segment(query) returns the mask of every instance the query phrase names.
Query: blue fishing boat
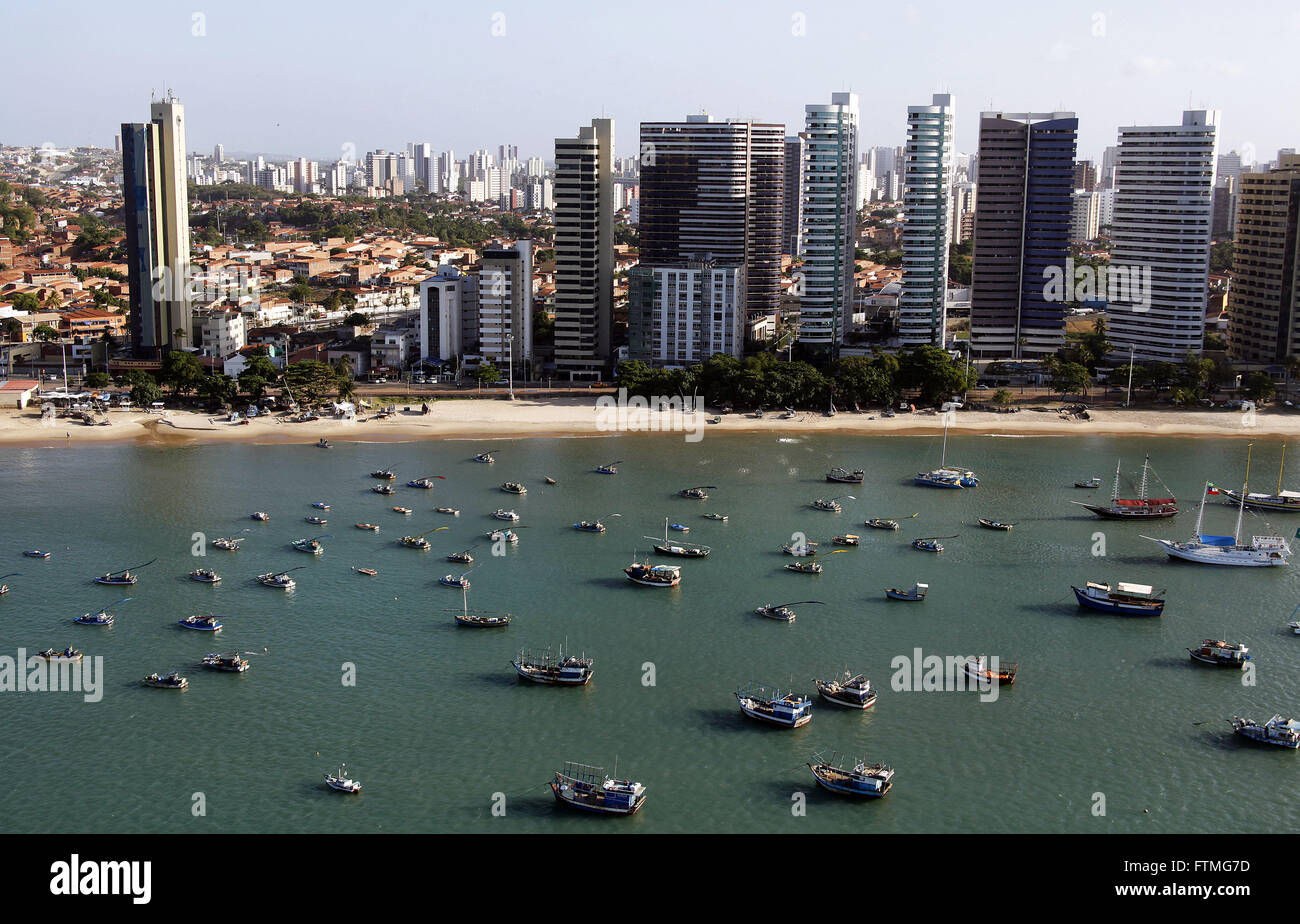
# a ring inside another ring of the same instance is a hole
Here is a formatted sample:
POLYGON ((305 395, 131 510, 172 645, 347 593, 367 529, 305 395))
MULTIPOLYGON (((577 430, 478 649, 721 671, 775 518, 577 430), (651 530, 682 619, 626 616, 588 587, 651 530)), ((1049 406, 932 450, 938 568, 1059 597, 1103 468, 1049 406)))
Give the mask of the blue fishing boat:
POLYGON ((595 467, 594 471, 599 474, 614 475, 618 473, 617 465, 621 463, 622 459, 617 461, 595 467))
POLYGON ((314 508, 324 510, 330 510, 330 505, 323 502, 314 502, 310 505, 314 508))
POLYGON ((895 770, 882 763, 868 764, 864 759, 855 761, 851 768, 844 767, 844 761, 833 758, 829 761, 817 758, 815 763, 807 764, 818 784, 829 791, 841 795, 863 798, 881 798, 891 789, 895 770))
POLYGON ((910 590, 904 590, 896 588, 890 588, 885 590, 888 599, 915 602, 923 601, 928 591, 928 584, 915 583, 910 590))
POLYGON ((94 614, 87 613, 73 619, 74 623, 85 625, 99 625, 108 626, 113 625, 116 617, 106 612, 102 611, 94 614))
POLYGON ((788 728, 796 728, 808 724, 812 718, 812 702, 809 697, 792 693, 783 693, 778 689, 760 685, 753 684, 734 692, 740 708, 746 716, 766 723, 788 728))
POLYGON ((580 531, 596 532, 599 533, 606 531, 606 527, 598 521, 588 521, 584 520, 573 524, 573 528, 580 531))
POLYGON ((604 769, 566 761, 563 771, 555 771, 554 778, 549 785, 558 803, 574 809, 601 814, 632 815, 641 808, 646 798, 646 788, 642 783, 628 780, 617 780, 605 775, 604 769))
POLYGON ((1072 590, 1080 607, 1118 615, 1161 616, 1166 602, 1160 596, 1164 591, 1156 591, 1149 585, 1119 582, 1113 589, 1110 584, 1088 581, 1084 588, 1072 586, 1072 590))
POLYGON ((224 625, 213 616, 200 616, 196 615, 177 620, 177 623, 184 628, 200 631, 211 632, 220 632, 224 625))
POLYGON ((47 559, 51 557, 51 552, 38 550, 25 550, 22 555, 33 558, 47 559))

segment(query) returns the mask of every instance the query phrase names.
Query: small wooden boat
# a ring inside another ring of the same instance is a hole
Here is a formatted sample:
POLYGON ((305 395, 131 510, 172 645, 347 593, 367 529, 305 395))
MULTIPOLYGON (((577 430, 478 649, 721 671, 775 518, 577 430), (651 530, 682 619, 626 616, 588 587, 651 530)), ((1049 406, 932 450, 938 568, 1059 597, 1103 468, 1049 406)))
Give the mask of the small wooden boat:
POLYGON ((114 625, 115 617, 105 611, 101 611, 97 613, 87 613, 74 618, 73 622, 77 624, 87 625, 108 626, 114 625))
POLYGON ((396 477, 395 473, 388 469, 380 469, 382 470, 371 471, 370 477, 383 480, 394 480, 396 477))
POLYGON ((1118 615, 1161 616, 1166 602, 1160 596, 1164 591, 1154 591, 1152 586, 1120 582, 1113 588, 1110 584, 1088 581, 1085 588, 1071 587, 1080 607, 1118 615))
POLYGON ((316 516, 308 516, 303 518, 305 522, 316 525, 325 525, 328 521, 324 518, 316 516))
POLYGON ((892 518, 884 518, 874 517, 865 521, 864 525, 871 528, 887 530, 896 530, 900 529, 900 519, 909 519, 918 517, 919 513, 914 513, 908 517, 892 518))
POLYGON ((841 504, 839 504, 837 499, 824 499, 820 498, 812 502, 809 506, 817 510, 828 512, 841 512, 843 508, 841 504))
POLYGON ((916 602, 923 601, 928 593, 928 584, 917 583, 909 590, 903 590, 896 588, 890 588, 885 590, 888 599, 916 602))
POLYGON ((476 462, 491 464, 495 462, 495 460, 490 453, 499 450, 494 450, 483 453, 480 453, 474 456, 472 460, 476 462))
POLYGON ((726 522, 729 516, 715 513, 707 513, 702 515, 703 517, 710 520, 726 522))
POLYGON ((1235 715, 1230 721, 1235 733, 1257 742, 1295 749, 1300 749, 1300 721, 1293 718, 1285 718, 1279 714, 1262 724, 1235 715))
POLYGON ((653 565, 648 561, 640 562, 634 561, 623 571, 630 581, 644 586, 659 587, 674 587, 679 585, 681 581, 681 566, 659 565, 653 565))
POLYGON ((825 475, 827 481, 831 482, 842 483, 859 484, 863 483, 865 472, 861 470, 850 471, 840 467, 835 467, 825 475))
POLYGON ((847 669, 841 677, 826 680, 814 679, 819 693, 827 701, 844 706, 864 710, 872 707, 877 699, 877 692, 865 674, 853 674, 847 669))
POLYGON ((177 620, 177 623, 184 628, 200 631, 213 632, 220 632, 224 625, 214 616, 200 616, 196 615, 177 620))
POLYGON ((846 535, 833 537, 832 542, 837 545, 852 546, 860 546, 860 537, 855 534, 844 534, 846 535))
POLYGON ((812 700, 806 696, 790 693, 783 693, 778 689, 752 684, 735 692, 740 709, 746 716, 766 723, 788 728, 797 728, 808 724, 812 718, 812 700))
POLYGON ((1244 669, 1247 662, 1251 660, 1249 649, 1245 645, 1230 643, 1222 640, 1206 639, 1201 644, 1199 648, 1188 650, 1191 660, 1201 663, 1222 667, 1244 669))
POLYGON ((1086 481, 1074 481, 1074 488, 1085 489, 1095 489, 1100 487, 1101 483, 1100 477, 1094 477, 1086 481))
POLYGON ((216 574, 216 572, 209 569, 196 569, 188 574, 190 579, 199 582, 213 584, 221 582, 220 576, 216 574))
POLYGON ((51 552, 38 550, 27 550, 23 552, 24 556, 32 558, 49 559, 51 555, 51 552))
POLYGON ((600 814, 632 815, 642 807, 646 798, 646 788, 642 783, 628 780, 616 780, 605 775, 604 769, 566 761, 563 771, 557 771, 549 785, 558 803, 572 809, 600 814))
POLYGON ((995 671, 988 666, 988 659, 983 656, 973 656, 966 659, 963 666, 967 675, 983 685, 990 685, 995 682, 999 685, 1014 685, 1018 669, 1018 664, 1014 664, 1008 667, 1000 667, 995 671))
POLYGON ((669 528, 675 531, 684 532, 690 532, 689 527, 682 524, 676 523, 668 524, 669 528))
POLYGON ((138 578, 129 572, 124 572, 117 574, 107 574, 95 578, 94 582, 100 584, 114 586, 129 586, 138 583, 138 578))
POLYGON ((523 484, 515 482, 506 482, 501 485, 500 489, 505 492, 517 495, 523 495, 527 493, 527 488, 523 484))
POLYGON ((352 570, 360 574, 370 576, 374 576, 378 573, 376 570, 368 568, 360 568, 353 566, 352 570))
POLYGON ((256 511, 249 515, 251 519, 264 522, 270 520, 270 515, 262 511, 256 511))
POLYGON ((383 496, 394 495, 396 492, 392 486, 385 484, 378 485, 371 488, 372 492, 383 496))
POLYGON ((364 523, 358 523, 354 524, 356 528, 371 531, 377 531, 381 528, 376 524, 364 523))
POLYGON ((854 761, 852 768, 837 765, 834 761, 820 761, 807 764, 817 783, 825 789, 839 795, 860 798, 881 798, 892 788, 895 771, 883 763, 867 763, 865 759, 854 761))
POLYGON ((412 480, 407 482, 408 487, 423 489, 433 489, 435 486, 432 479, 446 480, 445 476, 436 475, 412 480))
POLYGON ((490 515, 497 520, 516 522, 521 518, 515 511, 509 511, 499 508, 490 515))
POLYGON ((476 628, 495 627, 504 627, 509 625, 512 617, 508 614, 458 613, 454 617, 458 625, 476 628))
POLYGON ((413 511, 411 510, 413 509, 400 506, 396 506, 392 507, 392 512, 396 512, 402 515, 411 515, 413 511))
POLYGON ((443 507, 436 507, 435 512, 448 515, 459 516, 459 509, 442 506, 443 507))
POLYGON ((588 521, 584 520, 572 524, 574 529, 580 531, 603 533, 607 529, 604 524, 598 521, 588 521))
POLYGON ((980 526, 987 529, 995 530, 1008 531, 1012 529, 1015 524, 1006 522, 998 521, 981 517, 978 520, 980 526))
POLYGON ((323 510, 327 510, 331 509, 329 504, 322 502, 314 502, 310 505, 314 508, 323 510))
POLYGON ((550 485, 555 485, 559 483, 553 478, 549 476, 545 476, 545 482, 550 485))
POLYGON ((250 666, 249 661, 241 657, 241 653, 237 652, 232 654, 209 654, 202 659, 202 664, 216 670, 232 672, 243 672, 248 670, 250 666))
POLYGON ((361 792, 362 784, 346 776, 346 765, 341 765, 336 775, 325 774, 325 783, 329 789, 350 794, 355 794, 361 792))
POLYGON ((166 675, 155 673, 148 675, 142 680, 142 685, 154 688, 183 690, 188 688, 189 681, 174 671, 166 675))
POLYGON ((805 541, 802 545, 788 544, 784 544, 781 546, 783 553, 796 557, 807 557, 815 554, 818 543, 814 541, 805 541))
POLYGON ((621 460, 607 464, 596 466, 593 472, 609 475, 616 475, 618 471, 617 465, 621 463, 621 460))
POLYGON ((69 647, 58 653, 52 649, 47 649, 36 654, 35 657, 48 662, 80 662, 83 658, 83 652, 69 647))
POLYGON ((947 537, 926 537, 915 539, 911 542, 911 547, 917 550, 935 553, 944 551, 944 547, 939 540, 946 539, 957 538, 957 536, 949 536, 947 537))
POLYGON ((706 500, 710 496, 706 493, 706 489, 716 489, 716 486, 697 486, 692 488, 682 489, 677 492, 680 497, 695 499, 706 500))

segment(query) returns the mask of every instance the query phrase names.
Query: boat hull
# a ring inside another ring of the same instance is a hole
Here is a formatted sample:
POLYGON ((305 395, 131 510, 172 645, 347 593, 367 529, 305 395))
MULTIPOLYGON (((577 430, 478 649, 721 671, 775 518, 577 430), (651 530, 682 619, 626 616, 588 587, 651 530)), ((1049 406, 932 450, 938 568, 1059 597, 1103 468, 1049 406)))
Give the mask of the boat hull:
POLYGON ((1243 670, 1249 659, 1223 659, 1202 655, 1199 651, 1189 649, 1189 654, 1191 661, 1216 667, 1243 670))
POLYGON ((1141 616, 1160 616, 1164 608, 1164 603, 1154 606, 1143 606, 1105 601, 1090 597, 1081 588, 1071 587, 1078 603, 1081 607, 1116 615, 1141 616))
POLYGON ((892 789, 892 780, 885 782, 881 788, 877 789, 858 788, 832 779, 814 769, 813 774, 818 784, 823 788, 835 794, 854 798, 873 799, 882 797, 892 789))
POLYGON ((1266 567, 1287 565, 1287 558, 1275 553, 1246 551, 1233 554, 1234 550, 1216 546, 1185 548, 1179 543, 1169 540, 1154 540, 1173 558, 1203 564, 1243 567, 1266 567))
POLYGON ((1171 518, 1179 513, 1177 509, 1154 508, 1149 510, 1136 509, 1132 510, 1122 509, 1078 502, 1073 502, 1103 519, 1124 520, 1145 520, 1171 518))
POLYGON ((562 786, 558 782, 551 781, 550 786, 557 802, 568 808, 593 814, 606 815, 633 815, 644 805, 646 797, 642 795, 627 806, 582 800, 573 790, 562 786))

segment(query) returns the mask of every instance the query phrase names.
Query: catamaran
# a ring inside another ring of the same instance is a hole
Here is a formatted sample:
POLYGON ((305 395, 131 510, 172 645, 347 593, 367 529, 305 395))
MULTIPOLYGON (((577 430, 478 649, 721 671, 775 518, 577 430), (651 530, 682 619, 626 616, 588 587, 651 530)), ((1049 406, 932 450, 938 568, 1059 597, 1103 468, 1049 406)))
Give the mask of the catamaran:
POLYGON ((1287 564, 1292 551, 1286 539, 1280 536, 1253 536, 1250 545, 1241 545, 1240 538, 1245 496, 1249 485, 1247 480, 1242 489, 1236 529, 1233 536, 1208 535, 1200 533, 1205 504, 1204 493, 1199 508, 1195 531, 1191 540, 1179 541, 1143 536, 1163 548, 1169 556, 1198 563, 1251 567, 1281 566, 1287 564))
POLYGON ((979 481, 974 472, 956 467, 946 466, 946 445, 948 434, 948 423, 945 418, 945 423, 940 467, 929 472, 919 472, 914 477, 914 483, 923 486, 952 489, 971 488, 978 486, 979 481))
POLYGON ((1091 504, 1075 501, 1070 502, 1081 506, 1103 519, 1155 519, 1172 517, 1179 513, 1175 497, 1171 496, 1160 498, 1148 498, 1148 475, 1151 470, 1148 455, 1144 460, 1137 498, 1123 498, 1119 497, 1121 460, 1117 460, 1117 464, 1111 501, 1109 505, 1091 504))
POLYGON ((557 771, 549 785, 556 799, 560 804, 578 810, 604 814, 632 815, 641 808, 646 798, 646 787, 640 782, 614 779, 605 775, 605 769, 572 762, 566 762, 562 771, 557 771))
POLYGON ((1283 490, 1282 481, 1286 446, 1283 442, 1276 492, 1272 494, 1254 493, 1247 493, 1244 488, 1241 492, 1229 489, 1216 487, 1213 483, 1207 485, 1207 494, 1224 496, 1249 508, 1287 512, 1300 512, 1300 492, 1283 490))
POLYGON ((829 761, 815 758, 817 762, 807 764, 817 783, 829 791, 841 795, 862 798, 881 798, 892 788, 895 771, 883 763, 869 763, 864 759, 856 760, 851 768, 846 768, 844 760, 837 760, 834 756, 829 761))

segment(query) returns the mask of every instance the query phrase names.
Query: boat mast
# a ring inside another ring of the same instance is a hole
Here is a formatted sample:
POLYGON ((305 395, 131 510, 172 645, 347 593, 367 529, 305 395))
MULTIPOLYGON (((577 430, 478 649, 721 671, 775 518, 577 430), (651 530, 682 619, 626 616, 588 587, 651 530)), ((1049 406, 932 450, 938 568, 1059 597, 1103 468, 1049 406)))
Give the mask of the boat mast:
POLYGON ((1194 541, 1200 542, 1201 528, 1204 509, 1209 489, 1209 482, 1207 481, 1204 487, 1200 503, 1198 507, 1198 514, 1194 534, 1194 541))
POLYGON ((1248 483, 1251 453, 1253 448, 1253 442, 1248 445, 1248 458, 1245 478, 1239 504, 1239 511, 1238 518, 1234 535, 1234 545, 1240 545, 1240 535, 1242 520, 1244 512, 1244 504, 1248 491, 1248 483))
POLYGON ((1277 489, 1277 496, 1281 497, 1282 489, 1282 481, 1285 456, 1286 443, 1284 442, 1282 446, 1282 453, 1279 467, 1279 471, 1277 489))
POLYGON ((1117 463, 1112 496, 1113 501, 1118 499, 1119 492, 1120 472, 1122 459, 1117 459, 1117 463))
POLYGON ((1139 488, 1139 500, 1145 500, 1147 495, 1149 460, 1149 454, 1144 460, 1141 482, 1139 488))
POLYGON ((940 469, 944 468, 946 464, 946 444, 948 432, 948 419, 945 415, 945 425, 941 458, 941 464, 940 469))

